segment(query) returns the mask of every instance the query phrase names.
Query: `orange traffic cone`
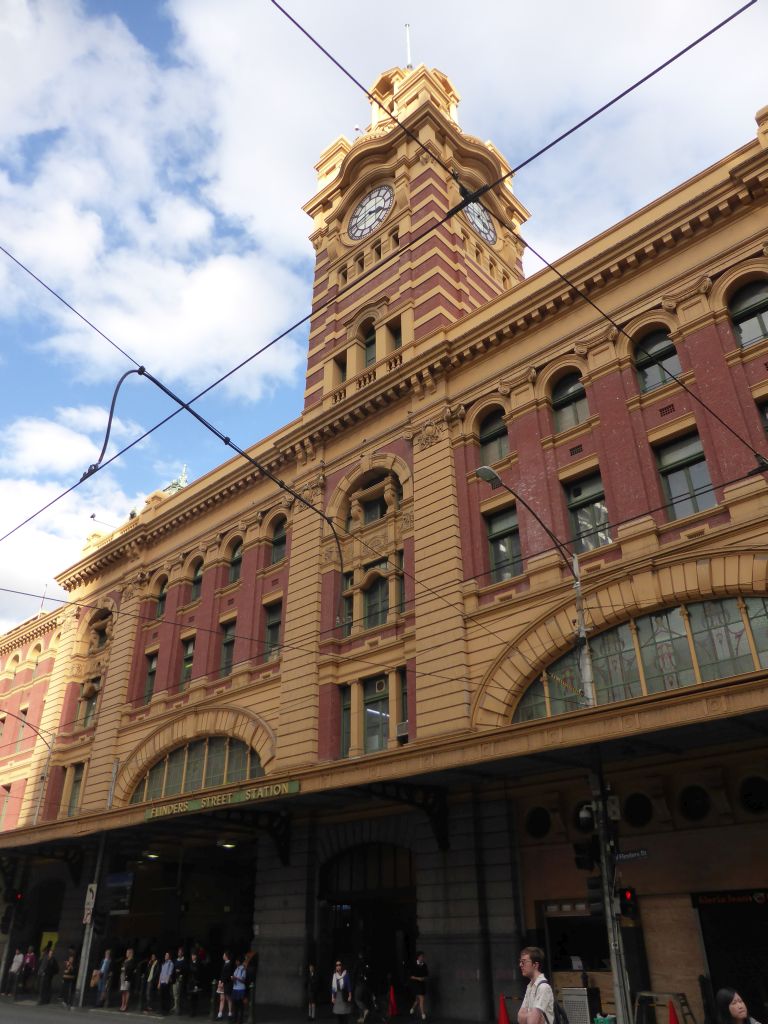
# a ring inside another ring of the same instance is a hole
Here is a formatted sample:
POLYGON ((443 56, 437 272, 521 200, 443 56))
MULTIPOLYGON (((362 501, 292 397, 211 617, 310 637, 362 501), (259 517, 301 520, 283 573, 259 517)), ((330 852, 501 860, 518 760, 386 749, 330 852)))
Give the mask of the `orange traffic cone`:
POLYGON ((398 1015, 394 986, 390 984, 388 999, 388 1017, 392 1018, 398 1015))
POLYGON ((668 1024, 679 1024, 679 1019, 673 1002, 671 1000, 668 1005, 669 1020, 668 1024))
MULTIPOLYGON (((505 996, 502 994, 500 997, 498 1019, 498 1024, 510 1024, 509 1018, 506 1006, 505 996)), ((672 1024, 671 1020, 669 1024, 672 1024)))

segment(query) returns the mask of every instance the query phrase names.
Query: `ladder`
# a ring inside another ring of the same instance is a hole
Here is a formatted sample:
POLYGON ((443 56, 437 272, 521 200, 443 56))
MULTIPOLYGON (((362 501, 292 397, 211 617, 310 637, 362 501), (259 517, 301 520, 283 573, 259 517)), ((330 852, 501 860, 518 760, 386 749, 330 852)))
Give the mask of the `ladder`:
MULTIPOLYGON (((647 1009, 666 1009, 671 1003, 675 1008, 678 1018, 679 1024, 698 1024, 691 1008, 685 993, 669 993, 647 992, 636 992, 634 1011, 634 1024, 650 1024, 646 1013, 647 1009)), ((667 1024, 662 1020, 658 1020, 656 1024, 667 1024)))

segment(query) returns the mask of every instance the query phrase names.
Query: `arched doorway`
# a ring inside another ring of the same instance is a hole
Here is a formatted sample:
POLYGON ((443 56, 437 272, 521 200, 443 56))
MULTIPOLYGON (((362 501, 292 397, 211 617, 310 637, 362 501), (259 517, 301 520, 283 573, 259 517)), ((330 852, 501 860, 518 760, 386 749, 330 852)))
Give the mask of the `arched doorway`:
POLYGON ((359 953, 364 954, 371 967, 373 985, 382 992, 389 976, 396 981, 402 980, 403 966, 413 957, 416 938, 416 890, 412 852, 404 847, 383 843, 370 843, 356 846, 339 854, 322 866, 319 876, 318 895, 318 964, 331 977, 334 959, 339 956, 350 969, 359 953))

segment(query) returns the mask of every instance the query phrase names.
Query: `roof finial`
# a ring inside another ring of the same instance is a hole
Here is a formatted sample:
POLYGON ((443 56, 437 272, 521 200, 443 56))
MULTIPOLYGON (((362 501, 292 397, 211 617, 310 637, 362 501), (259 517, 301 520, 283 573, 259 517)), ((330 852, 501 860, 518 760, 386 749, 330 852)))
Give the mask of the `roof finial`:
POLYGON ((406 36, 406 50, 407 62, 406 66, 408 70, 412 69, 411 49, 410 30, 410 24, 406 22, 405 26, 406 36))

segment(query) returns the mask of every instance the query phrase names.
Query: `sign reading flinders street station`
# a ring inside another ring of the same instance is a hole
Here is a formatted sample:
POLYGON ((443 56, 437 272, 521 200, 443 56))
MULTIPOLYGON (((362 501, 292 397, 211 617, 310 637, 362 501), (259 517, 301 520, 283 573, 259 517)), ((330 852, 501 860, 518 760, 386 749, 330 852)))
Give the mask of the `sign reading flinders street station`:
POLYGON ((214 792, 198 797, 185 797, 176 801, 159 804, 146 809, 145 820, 149 820, 202 810, 212 809, 288 795, 294 795, 300 791, 300 783, 297 779, 281 782, 257 784, 252 783, 234 790, 228 790, 224 792, 214 792))

